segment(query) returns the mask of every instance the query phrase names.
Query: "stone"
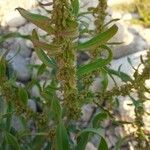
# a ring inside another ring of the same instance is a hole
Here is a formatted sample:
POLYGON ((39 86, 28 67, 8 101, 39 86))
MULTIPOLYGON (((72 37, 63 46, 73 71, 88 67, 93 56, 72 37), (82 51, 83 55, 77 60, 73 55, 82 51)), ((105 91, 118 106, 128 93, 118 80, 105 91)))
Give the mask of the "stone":
POLYGON ((13 27, 18 27, 26 23, 26 20, 18 13, 20 12, 14 11, 10 13, 5 16, 5 21, 8 26, 13 27))
POLYGON ((127 27, 123 22, 119 21, 121 22, 116 23, 118 27, 119 28, 117 34, 108 42, 123 42, 123 43, 119 45, 111 46, 113 54, 113 56, 116 60, 117 59, 124 56, 135 53, 135 52, 142 51, 148 49, 148 43, 144 40, 140 34, 137 34, 139 33, 130 29, 128 29, 128 25, 127 27))
POLYGON ((18 32, 24 35, 29 35, 30 34, 31 35, 33 29, 37 29, 37 26, 31 23, 27 23, 29 24, 24 24, 26 25, 22 26, 18 29, 18 32))
POLYGON ((24 82, 29 80, 31 76, 31 73, 28 67, 29 63, 29 61, 26 57, 26 59, 21 56, 22 55, 17 54, 15 57, 16 58, 11 59, 15 55, 14 53, 8 53, 7 58, 6 56, 7 60, 8 60, 12 59, 11 60, 10 62, 12 66, 12 67, 14 70, 16 74, 17 79, 20 81, 24 82))
POLYGON ((90 104, 86 104, 88 105, 84 105, 82 108, 82 113, 81 120, 84 122, 88 122, 91 117, 93 113, 94 106, 90 104))
POLYGON ((146 29, 142 29, 144 30, 140 32, 140 34, 148 43, 150 48, 150 28, 144 28, 146 29))
POLYGON ((8 26, 6 25, 13 27, 17 27, 22 25, 26 22, 24 18, 22 17, 21 16, 18 12, 19 11, 15 11, 16 8, 21 7, 27 10, 31 9, 33 7, 37 4, 37 1, 35 0, 10 0, 12 1, 8 0, 4 0, 1 2, 0 9, 0 14, 1 18, 0 19, 0 24, 3 26, 8 26))
MULTIPOLYGON (((40 91, 39 87, 36 85, 34 85, 31 89, 30 91, 31 97, 35 98, 40 97, 41 99, 40 91)), ((40 88, 41 86, 42 88, 44 84, 46 85, 44 86, 50 85, 51 81, 52 80, 43 80, 39 81, 40 88), (46 82, 46 84, 44 83, 46 82)))
POLYGON ((4 43, 4 48, 8 49, 11 53, 17 54, 17 53, 21 55, 22 57, 26 58, 30 57, 32 52, 31 48, 28 48, 26 44, 26 41, 22 39, 12 39, 12 42, 11 40, 7 43, 8 42, 4 43))
POLYGON ((107 4, 108 2, 108 6, 118 5, 119 4, 124 4, 122 3, 126 4, 130 4, 134 2, 134 0, 128 0, 130 1, 124 0, 108 0, 107 4))
POLYGON ((37 106, 34 100, 30 99, 28 101, 28 107, 35 112, 37 112, 37 106))
POLYGON ((125 13, 122 18, 122 20, 127 21, 133 19, 132 14, 130 13, 125 13))
POLYGON ((88 142, 86 146, 85 150, 97 150, 97 148, 90 142, 88 142))

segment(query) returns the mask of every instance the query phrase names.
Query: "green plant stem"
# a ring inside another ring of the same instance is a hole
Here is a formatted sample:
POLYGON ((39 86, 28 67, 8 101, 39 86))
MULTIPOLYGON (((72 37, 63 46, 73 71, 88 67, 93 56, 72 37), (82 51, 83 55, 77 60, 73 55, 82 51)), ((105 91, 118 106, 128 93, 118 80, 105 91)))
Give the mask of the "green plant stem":
POLYGON ((61 87, 61 91, 63 92, 64 105, 66 106, 67 112, 67 116, 72 119, 76 119, 78 118, 80 113, 77 98, 78 90, 77 92, 77 87, 76 68, 76 54, 75 43, 74 41, 78 32, 78 26, 77 22, 75 18, 71 13, 69 9, 71 7, 68 0, 54 0, 53 3, 53 9, 52 18, 55 28, 54 27, 55 33, 55 37, 53 41, 56 45, 60 45, 60 51, 61 51, 57 56, 56 54, 56 58, 58 69, 57 74, 57 78, 59 82, 61 87))

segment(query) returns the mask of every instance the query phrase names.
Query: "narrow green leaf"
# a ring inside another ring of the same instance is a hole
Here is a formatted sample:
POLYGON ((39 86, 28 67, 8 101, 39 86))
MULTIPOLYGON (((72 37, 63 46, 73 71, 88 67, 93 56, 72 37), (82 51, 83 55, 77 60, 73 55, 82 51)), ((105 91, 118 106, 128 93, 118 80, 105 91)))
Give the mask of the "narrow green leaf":
POLYGON ((54 45, 45 43, 33 38, 32 38, 31 42, 32 41, 35 48, 38 48, 43 50, 47 52, 48 54, 53 56, 61 52, 61 50, 59 46, 54 45))
POLYGON ((105 92, 107 88, 108 84, 108 78, 107 71, 106 70, 102 68, 101 71, 101 76, 102 82, 101 80, 102 87, 102 91, 105 92))
POLYGON ((20 150, 20 148, 17 140, 16 137, 11 134, 7 132, 5 132, 5 139, 8 145, 12 146, 15 150, 20 150))
POLYGON ((98 150, 108 150, 108 146, 106 141, 102 136, 100 142, 100 143, 98 147, 98 150))
POLYGON ((62 112, 60 104, 58 99, 57 98, 53 98, 52 101, 51 107, 53 111, 56 116, 58 122, 61 118, 62 112))
POLYGON ((107 67, 104 68, 111 74, 118 76, 122 81, 127 82, 127 81, 132 82, 132 78, 127 74, 123 72, 120 71, 120 72, 117 71, 109 68, 107 67))
POLYGON ((78 50, 84 50, 89 49, 94 46, 98 47, 99 46, 105 43, 109 40, 117 33, 118 29, 119 28, 115 25, 113 25, 113 26, 108 29, 108 30, 104 32, 99 34, 86 42, 82 43, 80 43, 77 47, 78 50))
POLYGON ((66 128, 65 128, 64 124, 60 121, 60 122, 57 127, 56 132, 56 150, 69 150, 69 141, 66 128))
POLYGON ((12 103, 10 102, 8 102, 7 113, 8 114, 9 114, 6 119, 6 131, 9 132, 10 132, 11 127, 12 113, 13 112, 12 103))
MULTIPOLYGON (((46 53, 40 48, 35 48, 35 50, 39 58, 46 66, 56 68, 56 65, 54 61, 48 57, 46 53)), ((38 37, 36 30, 34 29, 32 32, 32 40, 37 39, 35 40, 39 40, 38 37)))
POLYGON ((89 139, 89 133, 87 132, 88 133, 83 133, 81 137, 80 135, 77 139, 77 144, 75 150, 84 150, 85 149, 89 139))
POLYGON ((79 10, 79 0, 72 0, 71 2, 73 10, 73 14, 76 16, 78 16, 79 10))
POLYGON ((113 22, 116 22, 120 20, 121 19, 115 18, 117 19, 113 19, 106 23, 103 27, 103 29, 107 27, 107 26, 113 22))
POLYGON ((3 59, 5 58, 0 58, 0 78, 5 76, 6 74, 6 60, 3 59))
POLYGON ((77 72, 77 76, 80 77, 91 72, 101 68, 105 66, 110 63, 110 62, 112 59, 112 52, 110 48, 106 46, 102 45, 101 47, 107 50, 108 52, 108 57, 105 59, 100 58, 96 60, 91 63, 84 65, 78 67, 77 72))
POLYGON ((43 62, 38 69, 37 74, 37 76, 42 75, 46 70, 46 66, 43 62))
POLYGON ((11 32, 13 33, 8 33, 0 36, 0 43, 2 43, 8 39, 11 38, 19 38, 30 39, 30 36, 28 35, 23 35, 17 32, 11 32))
POLYGON ((107 120, 108 114, 105 112, 101 112, 97 113, 94 117, 92 121, 92 124, 93 128, 98 128, 100 126, 99 123, 105 120, 106 118, 107 120))
MULTIPOLYGON (((81 131, 77 136, 77 138, 81 138, 82 136, 84 136, 84 138, 87 138, 85 137, 86 134, 85 133, 94 133, 94 134, 99 135, 101 140, 103 138, 104 141, 105 141, 105 144, 106 142, 101 129, 95 129, 95 128, 88 128, 81 131)), ((107 149, 104 149, 104 150, 108 150, 108 148, 106 147, 106 145, 105 145, 105 148, 107 148, 107 149)), ((104 144, 101 145, 104 146, 104 144)), ((104 143, 104 142, 103 142, 104 143)), ((78 143, 77 144, 78 144, 78 143)), ((77 150, 77 149, 76 149, 77 150)), ((103 149, 102 150, 103 150, 103 149)))
POLYGON ((18 90, 18 96, 21 101, 24 105, 27 105, 28 101, 28 94, 25 88, 20 87, 18 90))
POLYGON ((45 31, 49 33, 53 33, 53 29, 50 24, 50 19, 47 17, 42 15, 36 14, 31 13, 22 8, 17 8, 17 9, 22 16, 26 19, 34 24, 45 31))

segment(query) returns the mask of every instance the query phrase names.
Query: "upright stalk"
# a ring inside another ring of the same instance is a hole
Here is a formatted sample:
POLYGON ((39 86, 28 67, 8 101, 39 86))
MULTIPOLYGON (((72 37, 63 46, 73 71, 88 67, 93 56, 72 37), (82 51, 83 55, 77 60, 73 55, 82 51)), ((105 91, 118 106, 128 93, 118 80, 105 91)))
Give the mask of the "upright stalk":
POLYGON ((77 99, 77 93, 78 95, 77 87, 76 68, 76 56, 75 39, 78 34, 78 25, 76 21, 76 19, 71 12, 71 5, 69 0, 54 0, 53 2, 53 6, 52 21, 54 25, 54 32, 55 30, 54 37, 55 35, 54 40, 53 39, 54 44, 61 46, 60 47, 61 52, 56 56, 57 66, 58 64, 57 78, 60 83, 60 87, 63 94, 64 105, 66 106, 67 110, 67 114, 68 118, 74 119, 78 118, 79 114, 79 109, 77 99))

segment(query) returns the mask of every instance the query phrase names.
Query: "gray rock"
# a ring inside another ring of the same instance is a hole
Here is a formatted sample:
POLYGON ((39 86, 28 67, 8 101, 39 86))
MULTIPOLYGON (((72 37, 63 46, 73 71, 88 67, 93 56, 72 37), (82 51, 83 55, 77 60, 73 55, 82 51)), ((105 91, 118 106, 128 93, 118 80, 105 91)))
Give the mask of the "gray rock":
POLYGON ((1 16, 0 21, 1 19, 0 24, 3 26, 8 26, 6 25, 13 27, 17 27, 22 25, 26 22, 24 18, 22 18, 20 14, 19 15, 18 11, 15 11, 15 8, 20 7, 21 7, 28 10, 30 9, 37 4, 36 0, 10 0, 12 1, 8 0, 4 0, 1 2, 0 9, 0 18, 1 16))
POLYGON ((85 150, 97 150, 97 148, 90 142, 88 142, 86 146, 85 150))
POLYGON ((26 20, 18 13, 20 12, 14 11, 10 13, 5 16, 5 20, 6 24, 10 27, 18 27, 26 23, 26 20))
POLYGON ((29 24, 25 24, 25 25, 20 27, 18 30, 19 33, 26 35, 31 34, 33 29, 37 29, 37 26, 31 23, 27 23, 29 24))
POLYGON ((26 44, 26 41, 22 39, 14 39, 10 40, 7 44, 7 41, 4 45, 4 47, 10 51, 12 53, 17 54, 17 53, 21 55, 22 57, 26 58, 30 57, 32 52, 31 48, 28 48, 26 44))
POLYGON ((130 4, 134 2, 134 0, 128 0, 130 1, 124 0, 108 0, 108 5, 111 6, 124 3, 125 4, 130 4))
MULTIPOLYGON (((26 59, 22 57, 22 56, 18 54, 18 55, 15 56, 16 57, 12 59, 10 62, 12 66, 12 67, 16 73, 16 76, 19 81, 26 81, 30 79, 31 75, 30 71, 28 67, 29 63, 29 61, 26 57, 26 59)), ((16 54, 12 53, 8 53, 7 58, 8 60, 12 58, 16 54)))
POLYGON ((82 108, 82 115, 81 120, 84 122, 88 122, 91 117, 93 113, 94 106, 90 104, 86 104, 88 105, 84 105, 82 108))
POLYGON ((34 100, 30 99, 28 101, 28 107, 35 112, 37 111, 37 106, 34 100))
POLYGON ((136 32, 130 29, 129 31, 128 27, 122 22, 118 22, 120 23, 117 23, 117 25, 119 29, 117 33, 109 42, 124 42, 121 44, 116 46, 112 46, 112 49, 114 58, 119 58, 127 55, 132 54, 136 52, 141 51, 148 49, 148 45, 146 41, 136 32))

